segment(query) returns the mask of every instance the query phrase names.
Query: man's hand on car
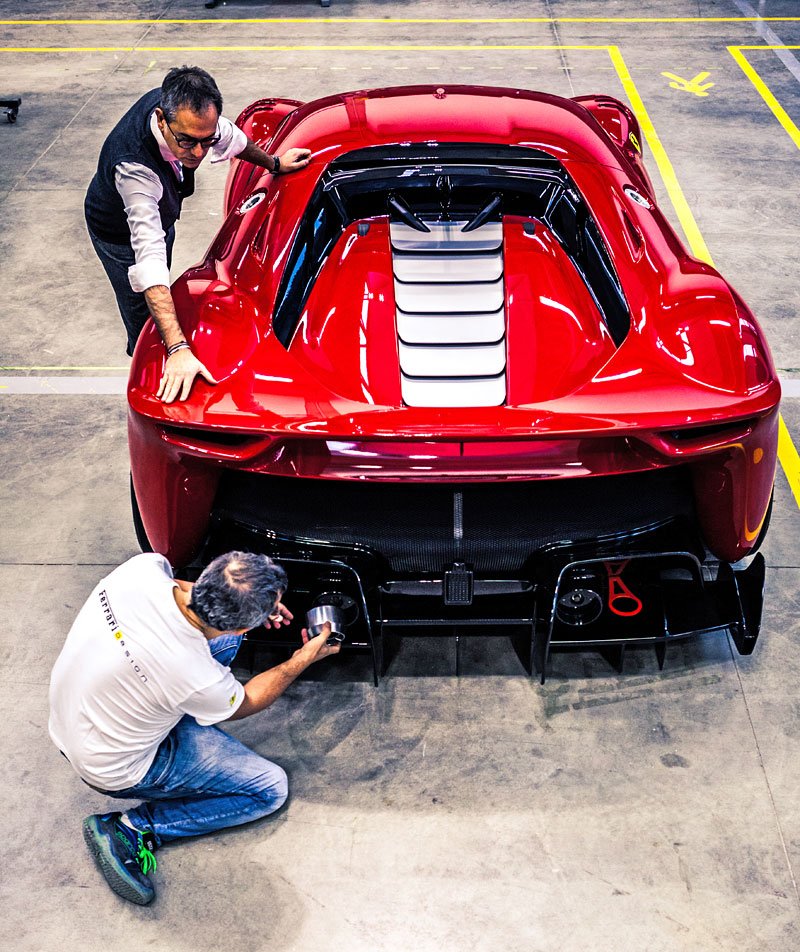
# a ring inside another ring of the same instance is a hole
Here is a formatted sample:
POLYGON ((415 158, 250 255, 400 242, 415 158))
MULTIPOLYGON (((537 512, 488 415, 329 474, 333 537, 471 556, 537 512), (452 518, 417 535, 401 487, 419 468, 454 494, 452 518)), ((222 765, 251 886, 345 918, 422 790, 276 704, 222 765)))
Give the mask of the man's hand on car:
POLYGON ((305 148, 291 148, 279 155, 280 165, 280 174, 301 169, 308 165, 311 155, 310 149, 305 148))
POLYGON ((183 348, 168 357, 165 364, 164 371, 156 396, 166 403, 170 403, 177 399, 182 401, 188 398, 194 380, 197 375, 204 377, 208 383, 214 384, 218 383, 202 362, 198 360, 189 348, 183 348))

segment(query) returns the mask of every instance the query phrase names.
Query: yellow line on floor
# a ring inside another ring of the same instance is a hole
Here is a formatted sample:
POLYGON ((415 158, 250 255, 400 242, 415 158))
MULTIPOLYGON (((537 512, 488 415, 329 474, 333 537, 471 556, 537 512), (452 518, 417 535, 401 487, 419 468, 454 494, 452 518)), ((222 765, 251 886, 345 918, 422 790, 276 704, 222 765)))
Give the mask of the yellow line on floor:
POLYGON ((639 121, 642 133, 650 148, 692 252, 697 257, 713 265, 710 253, 679 183, 671 162, 657 134, 619 48, 615 46, 609 46, 608 51, 632 108, 639 121))
POLYGON ((792 440, 782 417, 779 418, 779 429, 778 452, 780 461, 796 501, 800 504, 800 456, 792 440))
POLYGON ((0 52, 19 53, 61 53, 82 52, 86 53, 159 52, 321 52, 339 51, 378 52, 405 51, 438 52, 523 51, 607 51, 607 45, 556 45, 500 44, 443 45, 403 44, 363 45, 348 44, 326 45, 322 44, 304 45, 204 45, 159 46, 133 44, 124 46, 82 47, 0 47, 0 52))
MULTIPOLYGON (((775 49, 775 47, 736 47, 730 46, 728 51, 761 96, 796 146, 800 149, 800 131, 797 126, 785 111, 767 85, 740 50, 745 49, 775 49)), ((793 47, 785 47, 789 50, 793 47)))
MULTIPOLYGON (((632 108, 640 123, 642 132, 652 151, 671 201, 677 213, 692 253, 713 266, 713 260, 676 177, 673 167, 660 141, 642 100, 618 47, 609 47, 609 53, 628 97, 632 108)), ((781 416, 779 422, 780 431, 778 451, 778 458, 790 484, 796 503, 800 508, 800 464, 797 451, 781 416)))
MULTIPOLYGON (((799 49, 799 46, 744 46, 736 47, 730 46, 728 51, 740 67, 799 150, 800 148, 800 130, 783 108, 769 88, 741 51, 752 50, 799 49)), ((778 450, 779 458, 795 498, 800 506, 800 457, 782 417, 779 422, 779 437, 778 450)))
POLYGON ((370 23, 382 25, 409 24, 494 24, 499 23, 540 24, 563 23, 583 24, 596 23, 629 24, 644 23, 740 23, 763 22, 800 22, 800 17, 785 16, 781 17, 605 17, 469 17, 435 18, 343 17, 278 17, 256 18, 201 18, 61 19, 10 19, 0 20, 0 25, 18 26, 79 25, 149 25, 170 24, 179 25, 202 24, 239 24, 360 23, 370 23))

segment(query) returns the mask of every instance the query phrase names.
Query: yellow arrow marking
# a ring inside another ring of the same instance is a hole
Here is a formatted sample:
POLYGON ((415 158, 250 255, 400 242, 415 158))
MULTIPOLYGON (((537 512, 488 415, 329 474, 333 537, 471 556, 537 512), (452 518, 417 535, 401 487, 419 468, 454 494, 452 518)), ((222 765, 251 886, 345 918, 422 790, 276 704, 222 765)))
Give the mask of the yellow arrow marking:
POLYGON ((707 90, 716 85, 712 82, 705 82, 711 74, 708 72, 703 72, 699 73, 691 79, 685 79, 671 72, 662 72, 661 75, 671 80, 669 86, 674 89, 695 94, 700 97, 704 97, 708 96, 707 90))

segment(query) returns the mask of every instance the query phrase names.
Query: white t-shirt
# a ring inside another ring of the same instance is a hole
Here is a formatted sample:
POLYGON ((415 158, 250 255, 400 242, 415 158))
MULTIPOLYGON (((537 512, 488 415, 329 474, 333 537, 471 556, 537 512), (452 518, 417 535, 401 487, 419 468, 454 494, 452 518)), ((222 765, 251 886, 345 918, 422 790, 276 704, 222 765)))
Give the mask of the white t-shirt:
POLYGON ((161 554, 143 554, 130 559, 100 582, 78 614, 51 675, 49 732, 53 741, 63 751, 78 774, 92 785, 106 790, 120 790, 138 783, 149 769, 159 745, 184 714, 192 715, 200 725, 210 725, 230 717, 244 699, 244 688, 225 667, 212 657, 207 639, 182 616, 173 596, 175 585, 170 564, 161 554))

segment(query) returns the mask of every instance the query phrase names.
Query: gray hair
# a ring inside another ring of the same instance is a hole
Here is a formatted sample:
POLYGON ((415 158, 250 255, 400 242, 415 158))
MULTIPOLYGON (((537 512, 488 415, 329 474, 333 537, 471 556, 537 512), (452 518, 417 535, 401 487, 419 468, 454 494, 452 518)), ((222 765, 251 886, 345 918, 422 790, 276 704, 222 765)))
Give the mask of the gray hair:
POLYGON ((250 629, 262 624, 274 608, 275 603, 287 588, 288 580, 284 569, 265 555, 236 551, 216 557, 204 570, 193 587, 189 607, 205 624, 219 631, 250 629))
POLYGON ((168 120, 175 120, 178 107, 188 107, 194 114, 203 114, 210 105, 214 105, 219 116, 222 112, 223 100, 217 84, 210 74, 199 67, 185 65, 169 70, 162 83, 160 107, 168 120))

